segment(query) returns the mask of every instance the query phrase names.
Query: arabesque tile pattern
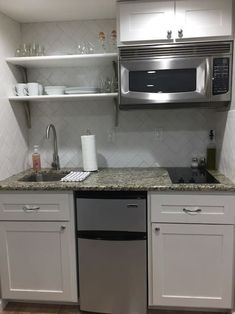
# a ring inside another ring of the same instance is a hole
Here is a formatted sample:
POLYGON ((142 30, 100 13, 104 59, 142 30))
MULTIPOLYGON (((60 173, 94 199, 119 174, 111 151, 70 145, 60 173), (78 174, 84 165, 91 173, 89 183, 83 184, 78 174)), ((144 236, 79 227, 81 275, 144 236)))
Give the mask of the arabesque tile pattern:
MULTIPOLYGON (((31 104, 32 114, 32 128, 29 134, 30 151, 35 143, 41 146, 43 166, 49 166, 52 158, 52 144, 45 139, 45 128, 50 123, 55 124, 58 133, 59 151, 62 167, 77 167, 82 165, 80 136, 86 133, 87 128, 96 134, 99 166, 120 167, 138 166, 142 167, 151 166, 185 166, 190 165, 191 157, 197 155, 205 155, 208 138, 208 132, 210 128, 215 128, 215 111, 199 109, 171 110, 151 110, 125 111, 120 112, 119 127, 114 128, 114 101, 89 101, 83 100, 74 102, 51 102, 31 104), (156 135, 156 128, 163 131, 161 138, 156 135)), ((97 53, 101 50, 98 38, 98 33, 103 30, 109 39, 111 31, 115 28, 115 20, 92 20, 92 21, 22 24, 23 42, 38 42, 46 47, 47 54, 58 54, 75 53, 77 44, 83 41, 89 41, 93 43, 97 53)), ((114 75, 112 65, 102 68, 90 68, 86 66, 79 68, 54 68, 30 70, 29 77, 31 81, 38 81, 45 85, 65 85, 70 86, 99 85, 100 78, 110 77, 114 75)))

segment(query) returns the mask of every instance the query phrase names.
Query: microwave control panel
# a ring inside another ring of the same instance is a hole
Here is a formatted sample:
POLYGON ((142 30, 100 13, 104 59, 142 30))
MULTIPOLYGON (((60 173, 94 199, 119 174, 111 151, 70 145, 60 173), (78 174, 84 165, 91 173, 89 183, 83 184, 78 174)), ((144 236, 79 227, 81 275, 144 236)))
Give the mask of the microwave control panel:
POLYGON ((213 61, 213 74, 212 91, 213 95, 215 95, 226 94, 229 90, 229 77, 230 73, 229 68, 230 67, 229 60, 230 62, 229 58, 224 57, 222 58, 214 58, 213 61))

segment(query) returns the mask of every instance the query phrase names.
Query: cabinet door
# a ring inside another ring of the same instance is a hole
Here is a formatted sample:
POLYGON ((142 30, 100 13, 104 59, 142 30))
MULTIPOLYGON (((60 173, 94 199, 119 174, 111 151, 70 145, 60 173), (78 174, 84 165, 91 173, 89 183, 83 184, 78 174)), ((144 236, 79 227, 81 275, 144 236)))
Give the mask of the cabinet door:
POLYGON ((194 38, 227 36, 230 37, 232 36, 232 0, 192 0, 186 1, 176 1, 176 27, 174 37, 179 40, 194 38))
POLYGON ((1 261, 0 265, 1 279, 2 297, 6 299, 56 301, 77 301, 76 269, 75 264, 75 238, 68 222, 0 222, 0 243, 1 261))
POLYGON ((120 39, 120 42, 127 42, 150 41, 154 41, 158 40, 162 41, 171 40, 173 32, 174 16, 174 1, 157 2, 153 2, 152 1, 139 3, 139 2, 120 3, 119 6, 120 39))
POLYGON ((149 289, 150 305, 161 306, 195 307, 208 308, 231 308, 232 304, 233 252, 233 226, 215 225, 152 224, 152 242, 151 262, 149 276, 149 289))

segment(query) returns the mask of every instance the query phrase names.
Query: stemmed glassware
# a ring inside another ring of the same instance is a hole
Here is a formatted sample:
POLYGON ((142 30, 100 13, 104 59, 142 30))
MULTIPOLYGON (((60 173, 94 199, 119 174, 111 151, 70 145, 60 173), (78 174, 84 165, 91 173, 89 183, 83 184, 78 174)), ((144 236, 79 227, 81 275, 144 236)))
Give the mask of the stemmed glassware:
POLYGON ((107 48, 106 50, 106 37, 104 32, 102 31, 100 32, 99 33, 99 41, 101 45, 101 48, 103 52, 106 52, 107 48))
POLYGON ((94 52, 94 45, 90 42, 82 42, 78 44, 77 47, 77 54, 93 54, 94 52))
POLYGON ((15 56, 18 57, 38 56, 44 56, 45 54, 45 50, 44 46, 40 45, 37 43, 23 43, 16 49, 15 54, 15 56))
POLYGON ((99 32, 99 34, 98 36, 102 52, 106 53, 109 49, 110 52, 115 52, 117 48, 117 34, 116 30, 112 30, 108 38, 106 35, 103 31, 99 32))
POLYGON ((117 34, 116 30, 113 30, 110 35, 111 47, 110 46, 112 52, 113 51, 115 52, 117 48, 117 34))

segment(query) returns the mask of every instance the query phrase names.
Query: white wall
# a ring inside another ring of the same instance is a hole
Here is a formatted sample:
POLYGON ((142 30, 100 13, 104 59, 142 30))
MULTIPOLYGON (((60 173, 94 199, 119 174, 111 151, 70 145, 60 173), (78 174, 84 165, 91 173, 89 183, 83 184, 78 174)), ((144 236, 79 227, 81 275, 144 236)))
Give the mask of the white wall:
POLYGON ((28 139, 23 107, 19 104, 11 105, 7 98, 10 93, 12 93, 12 89, 16 81, 8 67, 5 61, 6 56, 13 56, 16 47, 21 39, 20 25, 4 15, 0 13, 0 88, 0 179, 3 179, 15 173, 22 171, 26 166, 28 147, 27 141, 28 139))
MULTIPOLYGON (((58 131, 59 147, 59 152, 62 166, 82 166, 80 137, 89 128, 96 134, 99 157, 99 166, 110 166, 114 167, 131 166, 188 166, 193 155, 204 155, 208 139, 208 132, 210 128, 215 128, 215 114, 213 110, 202 110, 198 109, 149 111, 144 110, 124 112, 120 112, 120 123, 118 128, 114 128, 113 101, 76 101, 78 102, 53 103, 35 103, 31 105, 32 113, 32 128, 29 135, 30 150, 34 144, 40 144, 42 152, 42 162, 43 166, 49 166, 52 158, 52 144, 45 139, 45 131, 47 124, 54 123, 58 131), (156 139, 155 128, 163 128, 163 140, 156 139)), ((91 21, 79 21, 69 22, 22 24, 22 30, 23 42, 31 42, 36 41, 45 46, 47 54, 54 54, 75 53, 77 44, 84 40, 92 42, 99 52, 98 32, 104 31, 109 39, 111 31, 115 28, 115 20, 95 20, 91 21)), ((111 65, 105 68, 71 68, 31 70, 29 74, 30 81, 38 81, 46 85, 63 85, 74 86, 97 85, 100 77, 113 76, 113 70, 111 65)))
MULTIPOLYGON (((232 98, 230 110, 227 112, 217 113, 217 132, 218 154, 218 166, 219 170, 232 180, 235 183, 235 59, 233 65, 232 93, 232 98)), ((234 27, 235 29, 235 1, 233 1, 233 5, 234 27)), ((234 47, 235 49, 235 44, 234 47)))
MULTIPOLYGON (((235 183, 235 110, 231 110, 226 113, 218 113, 218 118, 217 116, 218 122, 217 128, 218 148, 219 148, 218 153, 218 164, 219 170, 232 180, 235 183)), ((234 96, 233 101, 234 103, 234 96)))

